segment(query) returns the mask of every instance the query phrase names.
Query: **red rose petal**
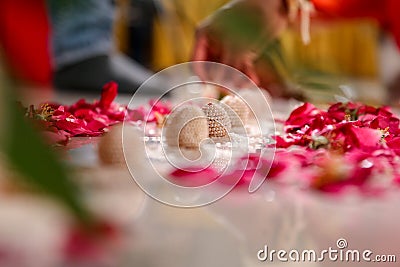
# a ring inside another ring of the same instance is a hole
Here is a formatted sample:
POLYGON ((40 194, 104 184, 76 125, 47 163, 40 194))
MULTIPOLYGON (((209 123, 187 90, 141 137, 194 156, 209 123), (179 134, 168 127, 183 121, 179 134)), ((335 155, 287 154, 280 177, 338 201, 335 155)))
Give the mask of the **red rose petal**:
POLYGON ((103 86, 102 90, 101 97, 99 104, 102 109, 108 109, 116 97, 117 95, 118 90, 118 86, 116 82, 110 81, 112 82, 110 82, 103 86))
POLYGON ((206 185, 212 182, 218 178, 218 173, 214 169, 210 167, 206 168, 195 167, 191 167, 186 169, 176 169, 170 173, 171 182, 172 182, 181 186, 190 187, 196 187, 206 185))

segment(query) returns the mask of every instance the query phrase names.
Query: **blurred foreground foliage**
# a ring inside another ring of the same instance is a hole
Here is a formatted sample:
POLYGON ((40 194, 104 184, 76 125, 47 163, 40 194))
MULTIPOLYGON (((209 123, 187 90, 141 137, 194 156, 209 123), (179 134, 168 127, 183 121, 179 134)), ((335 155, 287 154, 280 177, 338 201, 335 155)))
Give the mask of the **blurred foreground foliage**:
MULTIPOLYGON (((18 173, 15 177, 23 180, 22 182, 30 186, 39 192, 50 197, 59 202, 69 209, 72 213, 80 222, 88 225, 91 221, 91 217, 80 199, 79 190, 78 186, 72 181, 70 177, 72 170, 60 161, 55 153, 44 141, 40 134, 34 127, 30 121, 25 118, 23 111, 17 104, 17 95, 16 84, 9 74, 0 54, 0 137, 0 152, 12 169, 18 173)), ((8 179, 11 177, 4 177, 8 179)))

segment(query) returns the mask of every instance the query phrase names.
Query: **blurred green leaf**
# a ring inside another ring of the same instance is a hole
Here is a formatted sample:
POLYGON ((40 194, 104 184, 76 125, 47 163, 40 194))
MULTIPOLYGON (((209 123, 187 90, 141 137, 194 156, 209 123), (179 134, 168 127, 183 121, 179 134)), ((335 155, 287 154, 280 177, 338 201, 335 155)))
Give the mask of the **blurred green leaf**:
POLYGON ((289 63, 284 52, 283 52, 280 40, 274 40, 265 47, 262 54, 262 58, 267 61, 279 77, 284 81, 292 86, 295 86, 296 90, 300 90, 306 100, 311 101, 318 100, 316 101, 321 101, 331 102, 335 94, 340 94, 339 86, 343 78, 336 75, 310 68, 304 65, 289 63))
POLYGON ((58 159, 54 152, 44 142, 38 131, 33 127, 32 123, 25 118, 23 112, 16 102, 15 89, 6 72, 4 65, 0 65, 0 76, 2 95, 2 112, 8 117, 2 123, 2 138, 1 149, 11 166, 21 175, 17 176, 24 180, 23 181, 39 191, 50 196, 59 201, 72 211, 81 222, 88 224, 91 219, 88 212, 80 200, 78 188, 72 181, 68 175, 71 171, 58 159))
POLYGON ((40 136, 26 120, 16 104, 12 103, 8 103, 8 108, 9 120, 7 140, 5 147, 5 154, 9 161, 29 184, 43 192, 57 199, 69 207, 79 219, 88 222, 88 214, 84 207, 79 200, 78 189, 72 182, 67 175, 68 171, 66 167, 56 157, 53 151, 45 144, 40 136))
MULTIPOLYGON (((216 19, 214 23, 217 30, 216 34, 219 34, 222 39, 226 39, 234 42, 239 47, 250 47, 255 45, 259 41, 265 30, 265 27, 261 12, 253 9, 239 8, 235 8, 225 9, 221 10, 216 19)), ((268 39, 269 36, 264 36, 264 41, 268 43, 272 39, 268 39)))

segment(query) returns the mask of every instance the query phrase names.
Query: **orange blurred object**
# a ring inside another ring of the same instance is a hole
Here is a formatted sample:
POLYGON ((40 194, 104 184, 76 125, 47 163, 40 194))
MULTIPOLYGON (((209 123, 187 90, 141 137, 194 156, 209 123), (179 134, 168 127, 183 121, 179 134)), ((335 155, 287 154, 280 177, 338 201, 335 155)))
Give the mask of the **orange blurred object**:
POLYGON ((383 0, 321 0, 312 0, 315 6, 318 10, 323 12, 328 15, 336 16, 349 17, 370 17, 378 19, 380 21, 384 21, 385 6, 387 1, 383 0))
POLYGON ((398 0, 312 0, 317 10, 329 16, 354 18, 365 17, 376 19, 381 25, 385 29, 392 33, 399 48, 400 48, 400 1, 398 0))

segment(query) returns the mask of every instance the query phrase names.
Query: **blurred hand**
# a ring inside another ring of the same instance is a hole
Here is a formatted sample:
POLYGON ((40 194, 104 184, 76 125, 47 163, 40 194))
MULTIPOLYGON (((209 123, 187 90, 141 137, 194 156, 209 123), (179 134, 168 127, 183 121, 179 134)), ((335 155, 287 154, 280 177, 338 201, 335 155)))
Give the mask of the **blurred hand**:
MULTIPOLYGON (((268 43, 277 38, 287 25, 287 8, 282 0, 240 0, 226 6, 204 21, 197 30, 196 40, 192 60, 197 61, 210 61, 222 63, 233 67, 241 71, 251 78, 253 82, 262 87, 268 89, 268 79, 260 79, 259 73, 264 73, 268 70, 257 70, 256 61, 259 57, 263 49, 268 43)), ((216 80, 229 79, 229 77, 224 77, 225 73, 211 71, 199 65, 194 72, 203 80, 216 80)), ((235 84, 240 87, 246 86, 242 84, 235 84)))

